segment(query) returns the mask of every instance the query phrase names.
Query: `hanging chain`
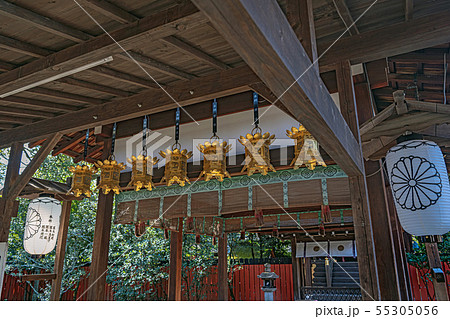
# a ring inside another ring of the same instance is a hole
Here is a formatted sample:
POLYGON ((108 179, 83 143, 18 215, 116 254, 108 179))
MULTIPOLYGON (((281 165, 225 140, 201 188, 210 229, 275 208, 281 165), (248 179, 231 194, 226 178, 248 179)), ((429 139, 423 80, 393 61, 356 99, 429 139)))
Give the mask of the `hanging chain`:
POLYGON ((217 116, 218 106, 217 101, 215 98, 212 105, 212 120, 213 118, 212 126, 212 130, 213 134, 211 138, 211 141, 213 138, 218 139, 217 132, 217 116))
POLYGON ((148 119, 148 115, 144 116, 143 127, 142 145, 143 149, 143 156, 146 157, 147 155, 147 148, 146 141, 147 137, 148 119))
POLYGON ((258 98, 258 94, 255 92, 253 92, 253 101, 254 119, 254 124, 255 126, 252 131, 252 135, 255 131, 259 132, 257 131, 261 132, 261 128, 259 126, 259 121, 258 98))
POLYGON ((89 129, 87 129, 86 134, 84 145, 83 161, 87 162, 86 161, 87 154, 88 148, 88 144, 89 136, 90 134, 89 129))
POLYGON ((175 119, 176 123, 175 124, 175 142, 171 149, 173 149, 177 146, 181 147, 180 146, 179 141, 179 135, 180 117, 180 108, 179 106, 176 110, 176 114, 175 119))
POLYGON ((114 161, 115 157, 114 154, 115 148, 116 132, 117 128, 117 124, 116 121, 113 125, 112 137, 111 150, 111 159, 113 159, 114 161))

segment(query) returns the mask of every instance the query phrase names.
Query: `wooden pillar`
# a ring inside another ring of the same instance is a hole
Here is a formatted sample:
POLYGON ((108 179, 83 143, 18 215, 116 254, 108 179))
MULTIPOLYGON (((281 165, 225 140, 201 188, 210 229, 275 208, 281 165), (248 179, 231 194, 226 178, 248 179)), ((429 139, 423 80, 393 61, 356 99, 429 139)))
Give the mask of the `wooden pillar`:
POLYGON ((171 231, 170 248, 170 260, 169 271, 168 294, 168 301, 181 301, 181 297, 182 269, 182 253, 183 231, 183 219, 179 217, 178 222, 178 231, 171 231))
POLYGON ((438 246, 436 242, 431 243, 425 243, 430 268, 432 272, 432 277, 435 294, 436 301, 448 301, 449 299, 447 288, 446 279, 446 275, 443 271, 438 249, 438 246), (439 271, 442 272, 442 276, 436 276, 435 271, 439 271))
POLYGON ((307 258, 302 258, 301 264, 303 275, 303 286, 310 287, 312 286, 312 264, 311 257, 305 257, 307 258))
POLYGON ((302 282, 301 277, 299 258, 296 258, 296 237, 292 237, 291 242, 291 250, 292 268, 293 284, 294 300, 300 300, 301 298, 301 293, 300 291, 302 282))
MULTIPOLYGON (((13 143, 10 150, 10 154, 4 182, 2 196, 0 199, 0 246, 4 253, 4 257, 6 260, 7 254, 7 245, 9 233, 11 218, 15 216, 17 212, 17 205, 12 201, 8 199, 8 191, 19 175, 21 160, 23 149, 23 143, 13 143)), ((3 267, 5 261, 0 259, 0 301, 2 292, 4 274, 3 267)))
MULTIPOLYGON (((377 266, 378 269, 383 269, 383 271, 379 271, 380 299, 393 301, 400 300, 400 288, 397 265, 397 261, 394 246, 392 230, 390 219, 390 213, 388 208, 384 178, 381 161, 366 161, 365 166, 366 180, 374 241, 377 266)), ((370 94, 370 89, 368 83, 364 81, 355 85, 358 119, 358 123, 363 123, 372 118, 375 114, 370 94)))
POLYGON ((60 301, 60 296, 62 280, 65 255, 67 239, 68 230, 70 218, 71 208, 72 201, 64 201, 62 208, 62 213, 60 221, 55 258, 54 271, 56 278, 52 282, 52 286, 50 300, 53 301, 60 301))
POLYGON ((218 245, 218 301, 228 301, 228 275, 227 246, 227 234, 224 232, 223 236, 219 236, 218 245))
MULTIPOLYGON (((379 300, 379 290, 378 275, 372 230, 370 210, 368 201, 366 180, 364 175, 349 177, 349 184, 351 197, 353 218, 356 245, 358 256, 358 262, 362 295, 363 300, 379 300)), ((349 127, 356 139, 360 142, 359 126, 351 70, 349 61, 345 61, 337 64, 336 69, 340 106, 341 112, 349 127)))
MULTIPOLYGON (((105 300, 106 294, 105 285, 106 287, 106 275, 108 258, 110 234, 112 218, 114 193, 110 192, 107 196, 100 190, 98 200, 95 229, 94 236, 92 257, 90 269, 89 284, 87 294, 87 299, 94 301, 101 301, 105 300)), ((104 151, 102 159, 105 159, 109 157, 111 149, 111 140, 105 140, 104 151)))

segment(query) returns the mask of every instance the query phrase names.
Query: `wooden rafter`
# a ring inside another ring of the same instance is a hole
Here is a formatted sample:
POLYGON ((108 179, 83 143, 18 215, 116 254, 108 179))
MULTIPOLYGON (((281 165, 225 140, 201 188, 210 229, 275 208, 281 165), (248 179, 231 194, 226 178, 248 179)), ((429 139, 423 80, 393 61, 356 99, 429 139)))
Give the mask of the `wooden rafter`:
POLYGON ((139 18, 130 13, 114 4, 110 2, 103 0, 82 0, 81 3, 86 5, 92 9, 100 13, 105 16, 122 23, 130 23, 139 20, 139 18))
POLYGON ((408 21, 413 19, 413 17, 414 5, 413 0, 404 0, 405 6, 405 20, 408 21))
POLYGON ((30 24, 42 30, 62 37, 71 40, 75 42, 80 42, 88 40, 92 37, 84 32, 80 31, 51 19, 47 17, 42 16, 34 12, 11 3, 3 0, 0 0, 0 14, 3 15, 8 16, 14 19, 17 19, 25 23, 30 24))
POLYGON ((5 115, 19 116, 35 118, 49 118, 54 116, 54 113, 46 112, 37 110, 18 108, 14 107, 14 108, 2 106, 0 106, 0 114, 5 115))
POLYGON ((0 102, 4 101, 13 104, 24 106, 30 106, 36 109, 48 110, 51 111, 66 112, 75 111, 81 108, 77 106, 55 103, 41 100, 37 100, 26 98, 15 96, 11 96, 0 99, 0 102))
POLYGON ((326 53, 320 60, 320 68, 321 72, 333 70, 335 63, 344 60, 349 60, 354 64, 366 62, 406 53, 450 42, 450 25, 448 22, 449 10, 440 13, 426 16, 405 22, 398 23, 374 30, 361 33, 359 35, 343 38, 330 47, 331 43, 325 43, 319 46, 319 54, 329 49, 326 53))
MULTIPOLYGON (((4 93, 47 78, 58 74, 58 73, 73 69, 104 58, 108 56, 123 53, 122 48, 112 41, 108 34, 103 34, 87 42, 86 41, 32 62, 24 66, 15 69, 0 75, 0 93, 4 93), (53 70, 57 64, 58 70, 53 70)), ((144 39, 151 38, 155 40, 175 34, 179 30, 173 25, 189 25, 190 27, 204 23, 205 19, 191 3, 171 8, 164 12, 148 16, 133 23, 124 26, 114 31, 110 32, 111 37, 118 41, 125 50, 128 50, 144 39)))
POLYGON ((70 101, 82 102, 92 104, 101 104, 106 102, 107 101, 101 99, 80 95, 62 91, 58 91, 49 89, 42 87, 37 87, 29 90, 27 91, 38 95, 54 97, 70 101))
POLYGON ((40 139, 51 133, 60 132, 64 134, 92 127, 99 126, 158 112, 175 108, 178 106, 172 97, 182 106, 189 105, 237 93, 248 91, 251 84, 261 81, 247 66, 218 72, 214 74, 185 81, 180 81, 166 87, 166 91, 170 93, 171 97, 161 90, 149 89, 128 98, 89 107, 80 111, 56 117, 50 121, 43 120, 28 127, 17 130, 10 130, 6 136, 5 132, 0 132, 0 148, 4 147, 14 141, 23 140, 33 140, 40 139))
MULTIPOLYGON (((64 141, 61 143, 53 150, 52 155, 55 156, 62 153, 68 149, 69 149, 85 139, 87 133, 83 132, 79 132, 74 135, 74 136, 69 138, 68 140, 64 141)), ((92 133, 92 131, 89 132, 92 133)))
POLYGON ((348 28, 348 31, 350 35, 356 35, 360 33, 358 28, 357 27, 348 7, 345 0, 333 0, 334 5, 336 9, 346 28, 348 28))
POLYGON ((126 97, 130 96, 133 93, 119 89, 99 84, 92 82, 90 82, 69 77, 68 77, 57 80, 56 82, 62 83, 66 84, 85 88, 90 90, 97 91, 109 94, 113 96, 126 97))
POLYGON ((349 176, 361 174, 363 165, 360 147, 336 106, 317 72, 310 70, 311 62, 276 1, 267 1, 264 8, 255 0, 207 2, 199 0, 193 1, 209 19, 214 26, 255 72, 273 93, 280 98, 283 103, 294 116, 314 135, 325 150, 349 176), (270 65, 270 68, 262 68, 261 65, 270 65), (280 31, 284 37, 279 37, 280 31))

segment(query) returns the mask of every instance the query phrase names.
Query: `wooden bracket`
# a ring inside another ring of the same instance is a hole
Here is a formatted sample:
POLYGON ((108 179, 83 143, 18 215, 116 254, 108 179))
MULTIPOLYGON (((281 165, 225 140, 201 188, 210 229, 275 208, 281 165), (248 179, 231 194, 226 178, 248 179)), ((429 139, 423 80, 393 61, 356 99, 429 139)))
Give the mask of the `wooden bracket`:
POLYGON ((404 114, 408 112, 408 108, 405 99, 405 94, 403 90, 398 90, 393 93, 394 102, 395 102, 396 111, 398 115, 404 114))
POLYGON ((34 274, 22 275, 19 277, 21 282, 29 281, 33 281, 38 280, 38 281, 43 280, 52 280, 56 279, 56 274, 54 273, 46 273, 42 274, 34 274))

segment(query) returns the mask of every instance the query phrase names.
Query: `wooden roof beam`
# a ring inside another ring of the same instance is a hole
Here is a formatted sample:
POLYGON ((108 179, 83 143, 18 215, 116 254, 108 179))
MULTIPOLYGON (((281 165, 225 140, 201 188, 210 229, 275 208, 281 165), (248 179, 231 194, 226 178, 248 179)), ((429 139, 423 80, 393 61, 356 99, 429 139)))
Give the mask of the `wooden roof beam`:
MULTIPOLYGON (((107 34, 102 34, 88 41, 83 42, 27 64, 0 75, 0 95, 58 74, 99 60, 111 55, 115 55, 123 53, 122 48, 117 45, 107 34), (59 67, 55 70, 55 66, 59 67)), ((196 7, 189 3, 171 8, 163 12, 148 16, 130 24, 124 26, 114 31, 110 32, 111 37, 118 41, 125 50, 131 49, 143 40, 151 39, 152 41, 175 34, 179 29, 187 26, 192 27, 203 24, 206 20, 196 7)), ((7 1, 0 1, 3 3, 7 1)))
POLYGON ((405 10, 405 21, 409 21, 413 19, 413 15, 414 7, 413 9, 414 5, 413 0, 404 0, 405 10))
POLYGON ((16 52, 34 57, 39 58, 46 56, 54 52, 53 51, 42 48, 22 41, 1 35, 0 36, 0 48, 16 52))
POLYGON ((258 0, 225 0, 216 2, 197 0, 192 0, 209 19, 214 26, 239 54, 275 95, 279 97, 288 110, 314 135, 324 149, 349 176, 357 176, 363 173, 363 162, 360 145, 353 135, 327 90, 318 73, 311 69, 311 62, 279 6, 276 0, 265 1, 265 5, 261 6, 258 0))
MULTIPOLYGON (((65 134, 91 127, 100 126, 176 108, 178 104, 162 90, 149 89, 127 98, 120 99, 102 104, 88 107, 79 111, 55 117, 50 121, 44 120, 19 130, 14 129, 0 133, 0 148, 6 147, 14 141, 31 141, 44 138, 49 134, 57 132, 65 134)), ((248 67, 244 66, 197 78, 187 81, 180 81, 166 86, 166 91, 182 106, 189 105, 250 90, 249 85, 261 81, 248 67)))
POLYGON ((19 116, 35 118, 41 118, 39 119, 53 117, 54 115, 53 113, 27 109, 12 107, 4 106, 0 106, 0 114, 5 115, 19 116))
POLYGON ((114 4, 104 0, 81 0, 82 4, 84 4, 101 14, 114 20, 124 24, 134 22, 140 19, 139 18, 130 13, 114 4))
MULTIPOLYGON (((71 136, 68 140, 61 142, 53 151, 51 155, 56 156, 71 148, 76 145, 80 142, 84 140, 85 140, 86 134, 85 132, 77 132, 72 138, 71 136)), ((88 133, 91 133, 88 135, 92 135, 92 130, 88 133)))
POLYGON ((320 59, 320 68, 321 72, 330 71, 334 69, 336 63, 343 60, 350 60, 353 64, 362 63, 402 54, 450 42, 450 25, 448 22, 449 10, 430 15, 404 22, 394 24, 376 30, 364 32, 354 36, 343 38, 330 47, 330 43, 326 43, 319 45, 319 54, 329 48, 325 55, 320 59))
POLYGON ((62 91, 58 91, 49 89, 42 87, 37 87, 28 90, 26 91, 38 95, 54 97, 67 100, 72 101, 82 102, 92 104, 101 104, 106 102, 107 101, 101 99, 80 95, 62 91))
POLYGON ((143 66, 170 76, 183 80, 188 80, 194 78, 195 76, 166 64, 149 57, 143 55, 133 51, 129 51, 126 53, 121 53, 118 57, 132 62, 136 61, 143 66))
POLYGON ((8 71, 13 70, 16 66, 10 63, 4 61, 0 61, 0 71, 8 71))
POLYGON ((2 115, 0 118, 0 122, 7 123, 24 124, 30 124, 34 122, 34 120, 32 119, 15 116, 8 116, 2 115))
POLYGON ((337 12, 341 18, 350 35, 356 35, 360 33, 350 12, 345 0, 333 0, 333 2, 337 12))
POLYGON ((15 96, 11 96, 0 99, 0 103, 3 101, 14 104, 31 106, 37 109, 47 110, 55 112, 65 112, 76 111, 81 108, 78 106, 69 105, 63 104, 59 104, 51 102, 26 98, 15 96))
POLYGON ((112 79, 121 81, 129 84, 136 85, 141 87, 150 88, 160 88, 154 81, 145 79, 126 73, 122 72, 103 66, 99 66, 89 70, 87 72, 96 73, 101 76, 103 76, 112 79))
POLYGON ((14 19, 19 20, 25 23, 30 24, 41 30, 51 33, 76 42, 80 42, 84 41, 89 40, 92 36, 86 33, 73 28, 58 22, 51 18, 46 17, 38 14, 30 10, 26 9, 4 0, 0 0, 0 14, 7 16, 14 19))
POLYGON ((101 92, 109 94, 113 96, 126 97, 127 97, 133 94, 132 93, 119 89, 107 86, 102 85, 95 83, 68 77, 60 79, 59 78, 56 82, 62 83, 75 86, 81 87, 95 91, 101 92))
POLYGON ((210 55, 175 36, 168 36, 170 37, 163 38, 162 41, 189 55, 200 61, 205 63, 215 68, 220 70, 224 70, 230 68, 228 65, 222 62, 210 55))

